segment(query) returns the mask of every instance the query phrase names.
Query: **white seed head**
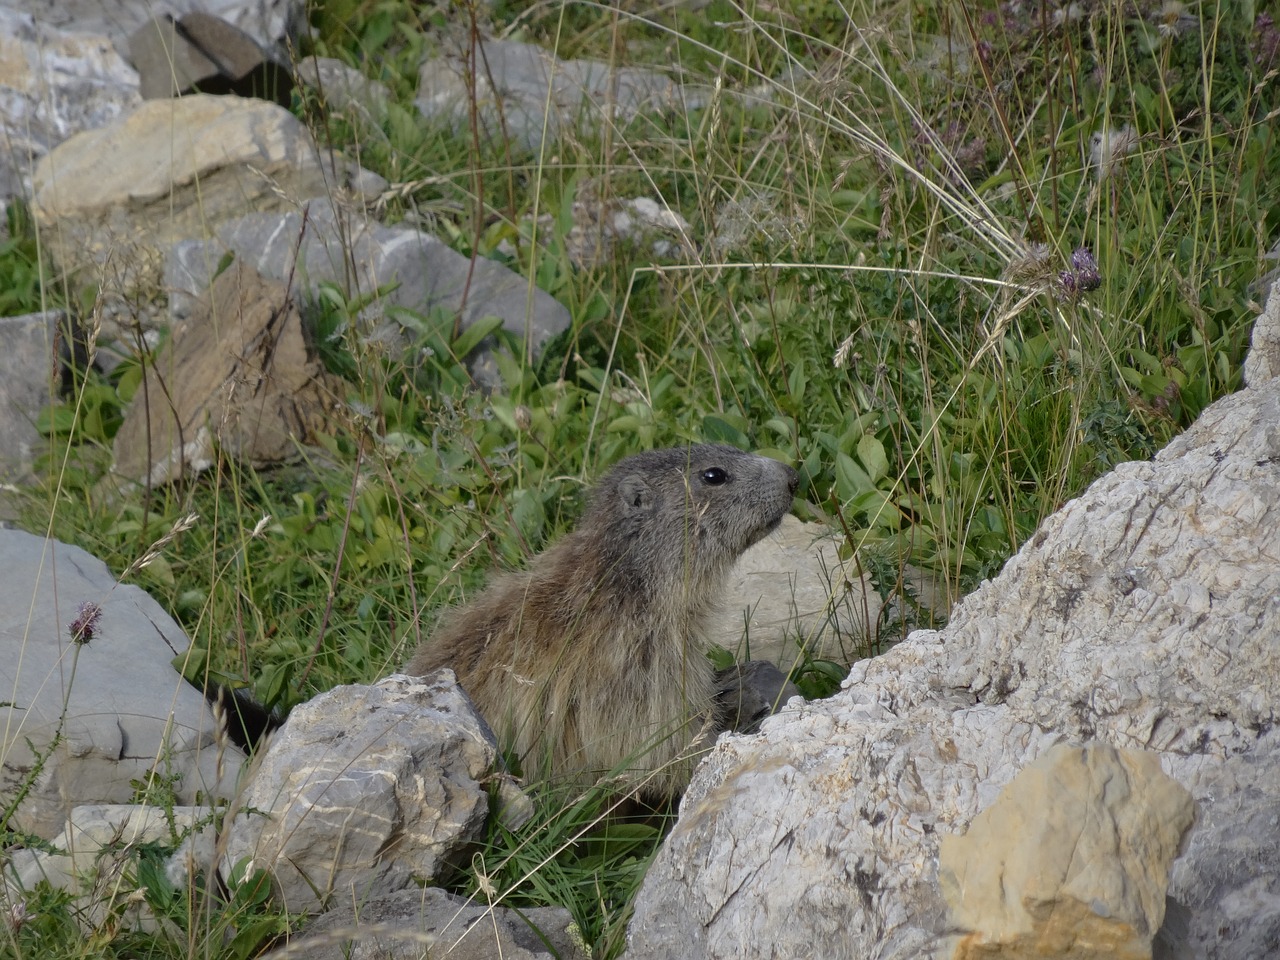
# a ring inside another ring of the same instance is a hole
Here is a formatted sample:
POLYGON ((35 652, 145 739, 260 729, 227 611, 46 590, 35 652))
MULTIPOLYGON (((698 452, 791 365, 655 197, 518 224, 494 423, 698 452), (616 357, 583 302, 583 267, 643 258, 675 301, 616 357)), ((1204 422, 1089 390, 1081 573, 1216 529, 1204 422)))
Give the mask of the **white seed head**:
POLYGON ((1127 124, 1117 128, 1108 126, 1094 133, 1091 139, 1091 160, 1096 180, 1102 181, 1117 171, 1125 158, 1136 151, 1139 141, 1139 135, 1133 127, 1127 124))

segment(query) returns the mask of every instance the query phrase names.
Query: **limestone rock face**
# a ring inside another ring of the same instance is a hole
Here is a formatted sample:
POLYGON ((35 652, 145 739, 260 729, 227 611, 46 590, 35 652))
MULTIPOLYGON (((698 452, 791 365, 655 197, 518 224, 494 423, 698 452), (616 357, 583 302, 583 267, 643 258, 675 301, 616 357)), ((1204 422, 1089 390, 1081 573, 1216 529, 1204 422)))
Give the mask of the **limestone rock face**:
POLYGON ((118 584, 104 564, 79 548, 12 529, 0 532, 0 686, 8 703, 0 704, 0 810, 24 792, 10 826, 49 839, 61 832, 72 808, 81 804, 129 802, 136 793, 135 780, 145 780, 153 769, 166 779, 173 776, 178 803, 192 804, 198 796, 230 798, 244 757, 232 747, 218 751, 213 717, 201 693, 186 682, 169 664, 190 645, 184 633, 151 597, 135 586, 118 584), (71 640, 77 620, 82 624, 96 608, 97 613, 82 645, 71 640), (63 738, 56 748, 49 747, 59 730, 63 738))
POLYGON ((62 30, 97 33, 105 36, 122 52, 127 51, 127 37, 151 17, 179 17, 197 10, 223 19, 247 34, 264 47, 278 47, 305 24, 306 0, 6 0, 6 7, 36 16, 40 21, 62 30))
POLYGON ((219 449, 259 468, 291 459, 326 426, 328 412, 344 397, 340 380, 327 374, 306 343, 299 314, 282 282, 267 281, 242 264, 234 263, 213 283, 202 310, 175 329, 171 339, 147 371, 114 441, 115 472, 140 483, 162 484, 210 467, 219 449))
POLYGON ((37 161, 56 145, 73 134, 108 124, 140 103, 137 74, 103 34, 80 24, 64 30, 50 24, 44 10, 38 19, 8 3, 0 11, 0 126, 5 131, 4 147, 0 154, 0 201, 26 192, 37 161))
POLYGON ((112 289, 127 292, 158 283, 165 249, 177 240, 210 235, 218 224, 246 213, 294 209, 304 199, 328 195, 356 177, 359 169, 320 150, 301 121, 279 106, 260 100, 226 96, 194 95, 175 100, 148 100, 119 121, 104 128, 82 132, 63 142, 40 161, 33 176, 33 214, 59 267, 71 271, 89 268, 103 272, 112 289))
POLYGON ((272 873, 279 896, 290 911, 319 912, 333 901, 394 892, 419 880, 428 882, 445 872, 483 828, 490 807, 483 779, 492 772, 498 756, 493 735, 456 684, 452 671, 444 670, 422 679, 395 674, 371 686, 338 687, 294 708, 284 726, 275 735, 241 797, 221 867, 224 877, 245 857, 272 873))
POLYGON ((965 932, 955 956, 981 958, 1090 955, 1150 960, 1153 938, 1163 921, 1169 869, 1195 813, 1190 793, 1163 773, 1156 755, 1097 744, 1077 749, 1061 743, 1027 766, 971 824, 964 836, 948 835, 940 840, 939 879, 955 927, 965 932))
POLYGON ((646 877, 629 929, 629 957, 758 957, 893 958, 955 956, 959 945, 938 882, 939 838, 964 832, 1016 774, 1059 742, 1102 744, 1157 753, 1163 770, 1191 794, 1199 815, 1170 874, 1165 922, 1154 938, 1161 955, 1245 960, 1280 950, 1280 729, 1276 693, 1280 671, 1280 379, 1270 379, 1211 405, 1194 425, 1150 462, 1124 463, 1050 518, 1000 574, 958 605, 945 631, 919 631, 881 657, 856 663, 840 694, 825 702, 792 706, 766 721, 757 737, 724 737, 704 761, 683 800, 679 821, 646 877))

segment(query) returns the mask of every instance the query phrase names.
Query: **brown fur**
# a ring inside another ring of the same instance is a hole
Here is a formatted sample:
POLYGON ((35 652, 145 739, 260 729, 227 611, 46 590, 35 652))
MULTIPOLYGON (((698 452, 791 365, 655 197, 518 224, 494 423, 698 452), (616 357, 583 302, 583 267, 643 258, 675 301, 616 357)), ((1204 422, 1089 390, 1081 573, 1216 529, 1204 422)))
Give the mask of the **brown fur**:
POLYGON ((646 797, 665 798, 684 790, 697 754, 714 736, 715 677, 707 655, 706 622, 716 609, 727 573, 743 551, 774 529, 791 506, 798 477, 793 469, 776 461, 723 446, 699 445, 644 453, 620 461, 600 482, 578 527, 533 560, 528 570, 501 576, 472 602, 460 608, 419 648, 406 669, 415 676, 449 665, 505 745, 513 748, 528 777, 551 776, 585 785, 606 774, 625 772, 624 781, 646 797))

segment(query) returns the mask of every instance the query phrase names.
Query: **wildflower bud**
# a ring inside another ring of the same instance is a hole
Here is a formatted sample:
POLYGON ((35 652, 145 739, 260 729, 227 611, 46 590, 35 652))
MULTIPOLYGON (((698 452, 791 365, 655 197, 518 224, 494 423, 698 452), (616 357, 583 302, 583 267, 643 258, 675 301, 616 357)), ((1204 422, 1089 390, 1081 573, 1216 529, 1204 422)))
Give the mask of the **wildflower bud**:
POLYGON ((1080 291, 1085 292, 1097 289, 1101 284, 1101 278, 1096 260, 1088 248, 1081 247, 1074 250, 1071 256, 1071 263, 1075 276, 1076 285, 1080 291))
POLYGON ((1088 270, 1097 271, 1097 263, 1090 250, 1084 246, 1073 250, 1070 260, 1072 269, 1078 272, 1088 270))
POLYGON ((16 933, 29 921, 34 919, 34 915, 29 909, 25 900, 16 900, 10 904, 7 920, 11 932, 16 933))
POLYGON ((76 644, 86 644, 93 640, 99 623, 102 611, 98 604, 83 600, 79 605, 76 616, 69 625, 68 629, 71 641, 76 644))

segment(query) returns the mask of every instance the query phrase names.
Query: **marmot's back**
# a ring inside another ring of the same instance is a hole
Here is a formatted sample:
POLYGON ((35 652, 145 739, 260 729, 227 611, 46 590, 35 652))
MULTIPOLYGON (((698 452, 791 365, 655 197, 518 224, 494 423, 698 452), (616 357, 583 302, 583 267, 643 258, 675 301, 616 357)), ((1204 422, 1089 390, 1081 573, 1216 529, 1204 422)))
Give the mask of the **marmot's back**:
POLYGON ((667 797, 684 789, 695 757, 714 738, 714 671, 706 656, 705 621, 716 609, 728 571, 744 550, 772 531, 790 509, 798 480, 795 470, 774 460, 722 446, 696 445, 639 454, 620 461, 601 479, 577 528, 533 560, 528 570, 502 576, 473 601, 449 615, 439 630, 422 644, 405 670, 414 675, 449 665, 502 741, 517 752, 526 775, 573 779, 585 785, 600 776, 626 768, 626 778, 650 797, 667 797))

